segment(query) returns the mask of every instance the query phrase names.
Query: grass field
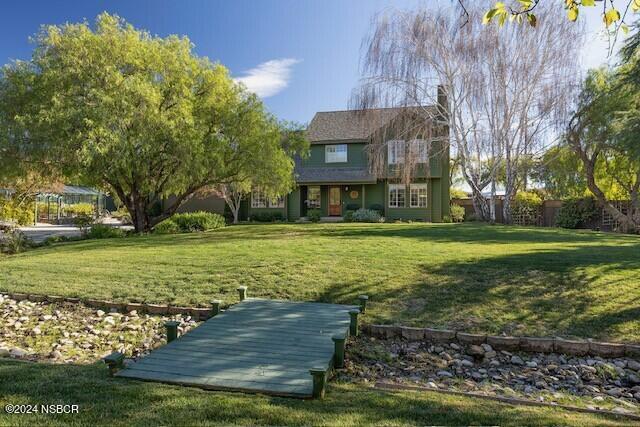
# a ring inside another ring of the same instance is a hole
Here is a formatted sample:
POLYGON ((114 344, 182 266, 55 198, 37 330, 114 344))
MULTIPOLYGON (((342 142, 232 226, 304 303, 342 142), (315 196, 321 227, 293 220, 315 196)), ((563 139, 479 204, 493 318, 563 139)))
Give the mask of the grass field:
POLYGON ((236 286, 247 285, 251 296, 344 303, 353 303, 359 293, 369 294, 372 302, 366 321, 442 327, 497 333, 594 337, 605 339, 640 341, 640 237, 613 234, 466 224, 284 224, 238 226, 204 234, 165 235, 67 243, 0 258, 0 291, 8 291, 184 305, 204 305, 216 297, 233 304, 237 299, 236 286))
POLYGON ((330 383, 326 400, 308 401, 233 393, 211 392, 187 388, 109 378, 105 367, 96 365, 83 366, 31 364, 12 362, 0 362, 0 378, 12 380, 0 382, 0 407, 10 404, 79 404, 79 414, 59 415, 9 415, 0 410, 0 426, 64 425, 98 425, 123 426, 178 425, 182 426, 211 425, 466 425, 576 425, 630 425, 629 420, 598 417, 552 408, 516 407, 484 400, 448 396, 434 393, 411 392, 393 393, 373 390, 360 386, 330 383))

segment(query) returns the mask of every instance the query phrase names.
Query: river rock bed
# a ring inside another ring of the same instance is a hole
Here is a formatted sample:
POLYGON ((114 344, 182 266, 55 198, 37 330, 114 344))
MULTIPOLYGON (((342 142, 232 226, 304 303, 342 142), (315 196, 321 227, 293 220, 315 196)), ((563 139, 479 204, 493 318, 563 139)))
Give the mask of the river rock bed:
POLYGON ((153 316, 132 311, 125 313, 111 312, 87 307, 81 304, 17 301, 5 295, 0 294, 0 357, 10 357, 36 361, 43 360, 58 363, 91 363, 115 351, 120 351, 129 358, 135 358, 145 354, 166 342, 164 323, 169 320, 180 321, 179 334, 185 333, 200 323, 185 315, 153 316))
POLYGON ((465 345, 454 343, 407 342, 400 339, 379 339, 368 337, 359 337, 350 341, 347 350, 347 360, 346 369, 337 375, 339 380, 371 383, 380 381, 423 386, 436 389, 469 392, 491 395, 522 398, 544 402, 570 404, 596 409, 611 409, 617 412, 640 413, 640 361, 629 358, 606 359, 599 357, 576 357, 553 353, 549 354, 496 351, 489 344, 475 345, 465 345))

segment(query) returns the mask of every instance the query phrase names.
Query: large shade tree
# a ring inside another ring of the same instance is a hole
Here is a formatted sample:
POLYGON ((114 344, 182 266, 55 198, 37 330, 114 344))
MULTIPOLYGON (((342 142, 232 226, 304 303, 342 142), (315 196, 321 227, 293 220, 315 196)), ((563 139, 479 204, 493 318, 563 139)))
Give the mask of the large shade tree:
POLYGON ((293 163, 282 145, 274 121, 265 111, 260 101, 231 79, 226 68, 194 54, 191 42, 185 37, 172 36, 161 38, 135 28, 118 17, 104 13, 98 16, 94 27, 86 23, 43 27, 34 39, 36 45, 31 60, 5 65, 0 76, 0 103, 9 123, 3 128, 7 150, 18 154, 21 162, 52 165, 66 175, 80 176, 85 182, 112 190, 130 212, 136 231, 143 232, 170 216, 195 193, 206 187, 236 180, 247 167, 263 170, 263 174, 288 178, 292 173, 293 163), (168 195, 173 195, 168 204, 159 202, 168 195))

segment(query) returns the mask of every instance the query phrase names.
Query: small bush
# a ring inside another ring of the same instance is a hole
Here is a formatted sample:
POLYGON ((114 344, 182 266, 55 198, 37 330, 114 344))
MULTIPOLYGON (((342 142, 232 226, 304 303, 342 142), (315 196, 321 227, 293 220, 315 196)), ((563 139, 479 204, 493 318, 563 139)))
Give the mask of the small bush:
POLYGON ((345 214, 343 216, 343 220, 346 222, 353 222, 353 215, 355 211, 353 210, 347 210, 345 214))
POLYGON ((376 211, 381 215, 385 214, 384 213, 384 206, 383 206, 379 204, 373 204, 369 206, 369 209, 372 210, 376 211))
POLYGON ((259 222, 276 222, 284 220, 284 216, 282 212, 259 212, 251 215, 251 220, 259 222))
POLYGON ((3 233, 0 237, 0 252, 7 254, 16 254, 24 251, 28 249, 33 246, 33 242, 23 233, 19 230, 15 228, 3 233))
POLYGON ((113 212, 111 216, 119 220, 124 224, 132 224, 132 221, 131 216, 127 209, 124 207, 120 207, 114 212, 113 212))
POLYGON ((591 224, 599 219, 600 215, 600 211, 594 198, 592 197, 586 197, 584 198, 580 198, 565 200, 556 217, 556 225, 563 228, 575 229, 580 228, 588 228, 591 224))
POLYGON ((208 231, 219 228, 224 227, 226 224, 224 217, 218 214, 202 211, 197 212, 177 214, 170 218, 178 225, 180 232, 191 232, 208 231))
POLYGON ((537 225, 540 217, 540 210, 543 200, 537 193, 533 192, 522 191, 517 193, 512 203, 511 210, 514 222, 520 225, 537 225))
POLYGON ((465 208, 457 204, 452 204, 450 208, 450 218, 452 222, 456 223, 463 222, 465 219, 465 208))
POLYGON ((89 228, 93 223, 93 219, 91 216, 83 215, 79 215, 73 219, 73 222, 76 227, 80 228, 81 234, 84 236, 86 236, 88 232, 89 228))
POLYGON ((363 222, 372 223, 383 222, 384 218, 380 214, 378 211, 369 209, 358 209, 353 213, 352 218, 353 222, 363 222))
POLYGON ((180 228, 176 222, 171 218, 165 220, 158 224, 153 228, 154 233, 161 234, 175 234, 180 232, 180 228))
POLYGON ((0 198, 0 220, 4 220, 8 222, 23 226, 29 225, 33 225, 35 218, 35 206, 34 202, 19 204, 13 199, 6 199, 0 198))
POLYGON ((103 224, 93 224, 87 234, 87 238, 92 239, 118 238, 126 236, 123 230, 119 228, 113 227, 103 224))
POLYGON ((74 216, 93 216, 95 208, 95 206, 89 203, 78 203, 76 204, 66 205, 63 210, 68 214, 74 216))
POLYGON ((319 222, 321 218, 322 214, 321 210, 317 209, 311 209, 307 211, 307 218, 312 222, 319 222))

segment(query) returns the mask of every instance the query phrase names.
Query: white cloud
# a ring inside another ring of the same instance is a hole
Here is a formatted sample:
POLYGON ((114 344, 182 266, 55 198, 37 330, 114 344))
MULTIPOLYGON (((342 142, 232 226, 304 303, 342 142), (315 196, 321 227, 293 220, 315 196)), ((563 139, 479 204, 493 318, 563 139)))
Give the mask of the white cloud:
POLYGON ((245 76, 236 78, 235 80, 244 84, 248 90, 254 92, 259 96, 263 98, 269 97, 275 95, 288 86, 293 65, 301 61, 291 58, 285 58, 283 59, 276 59, 265 62, 255 67, 244 72, 245 76))

